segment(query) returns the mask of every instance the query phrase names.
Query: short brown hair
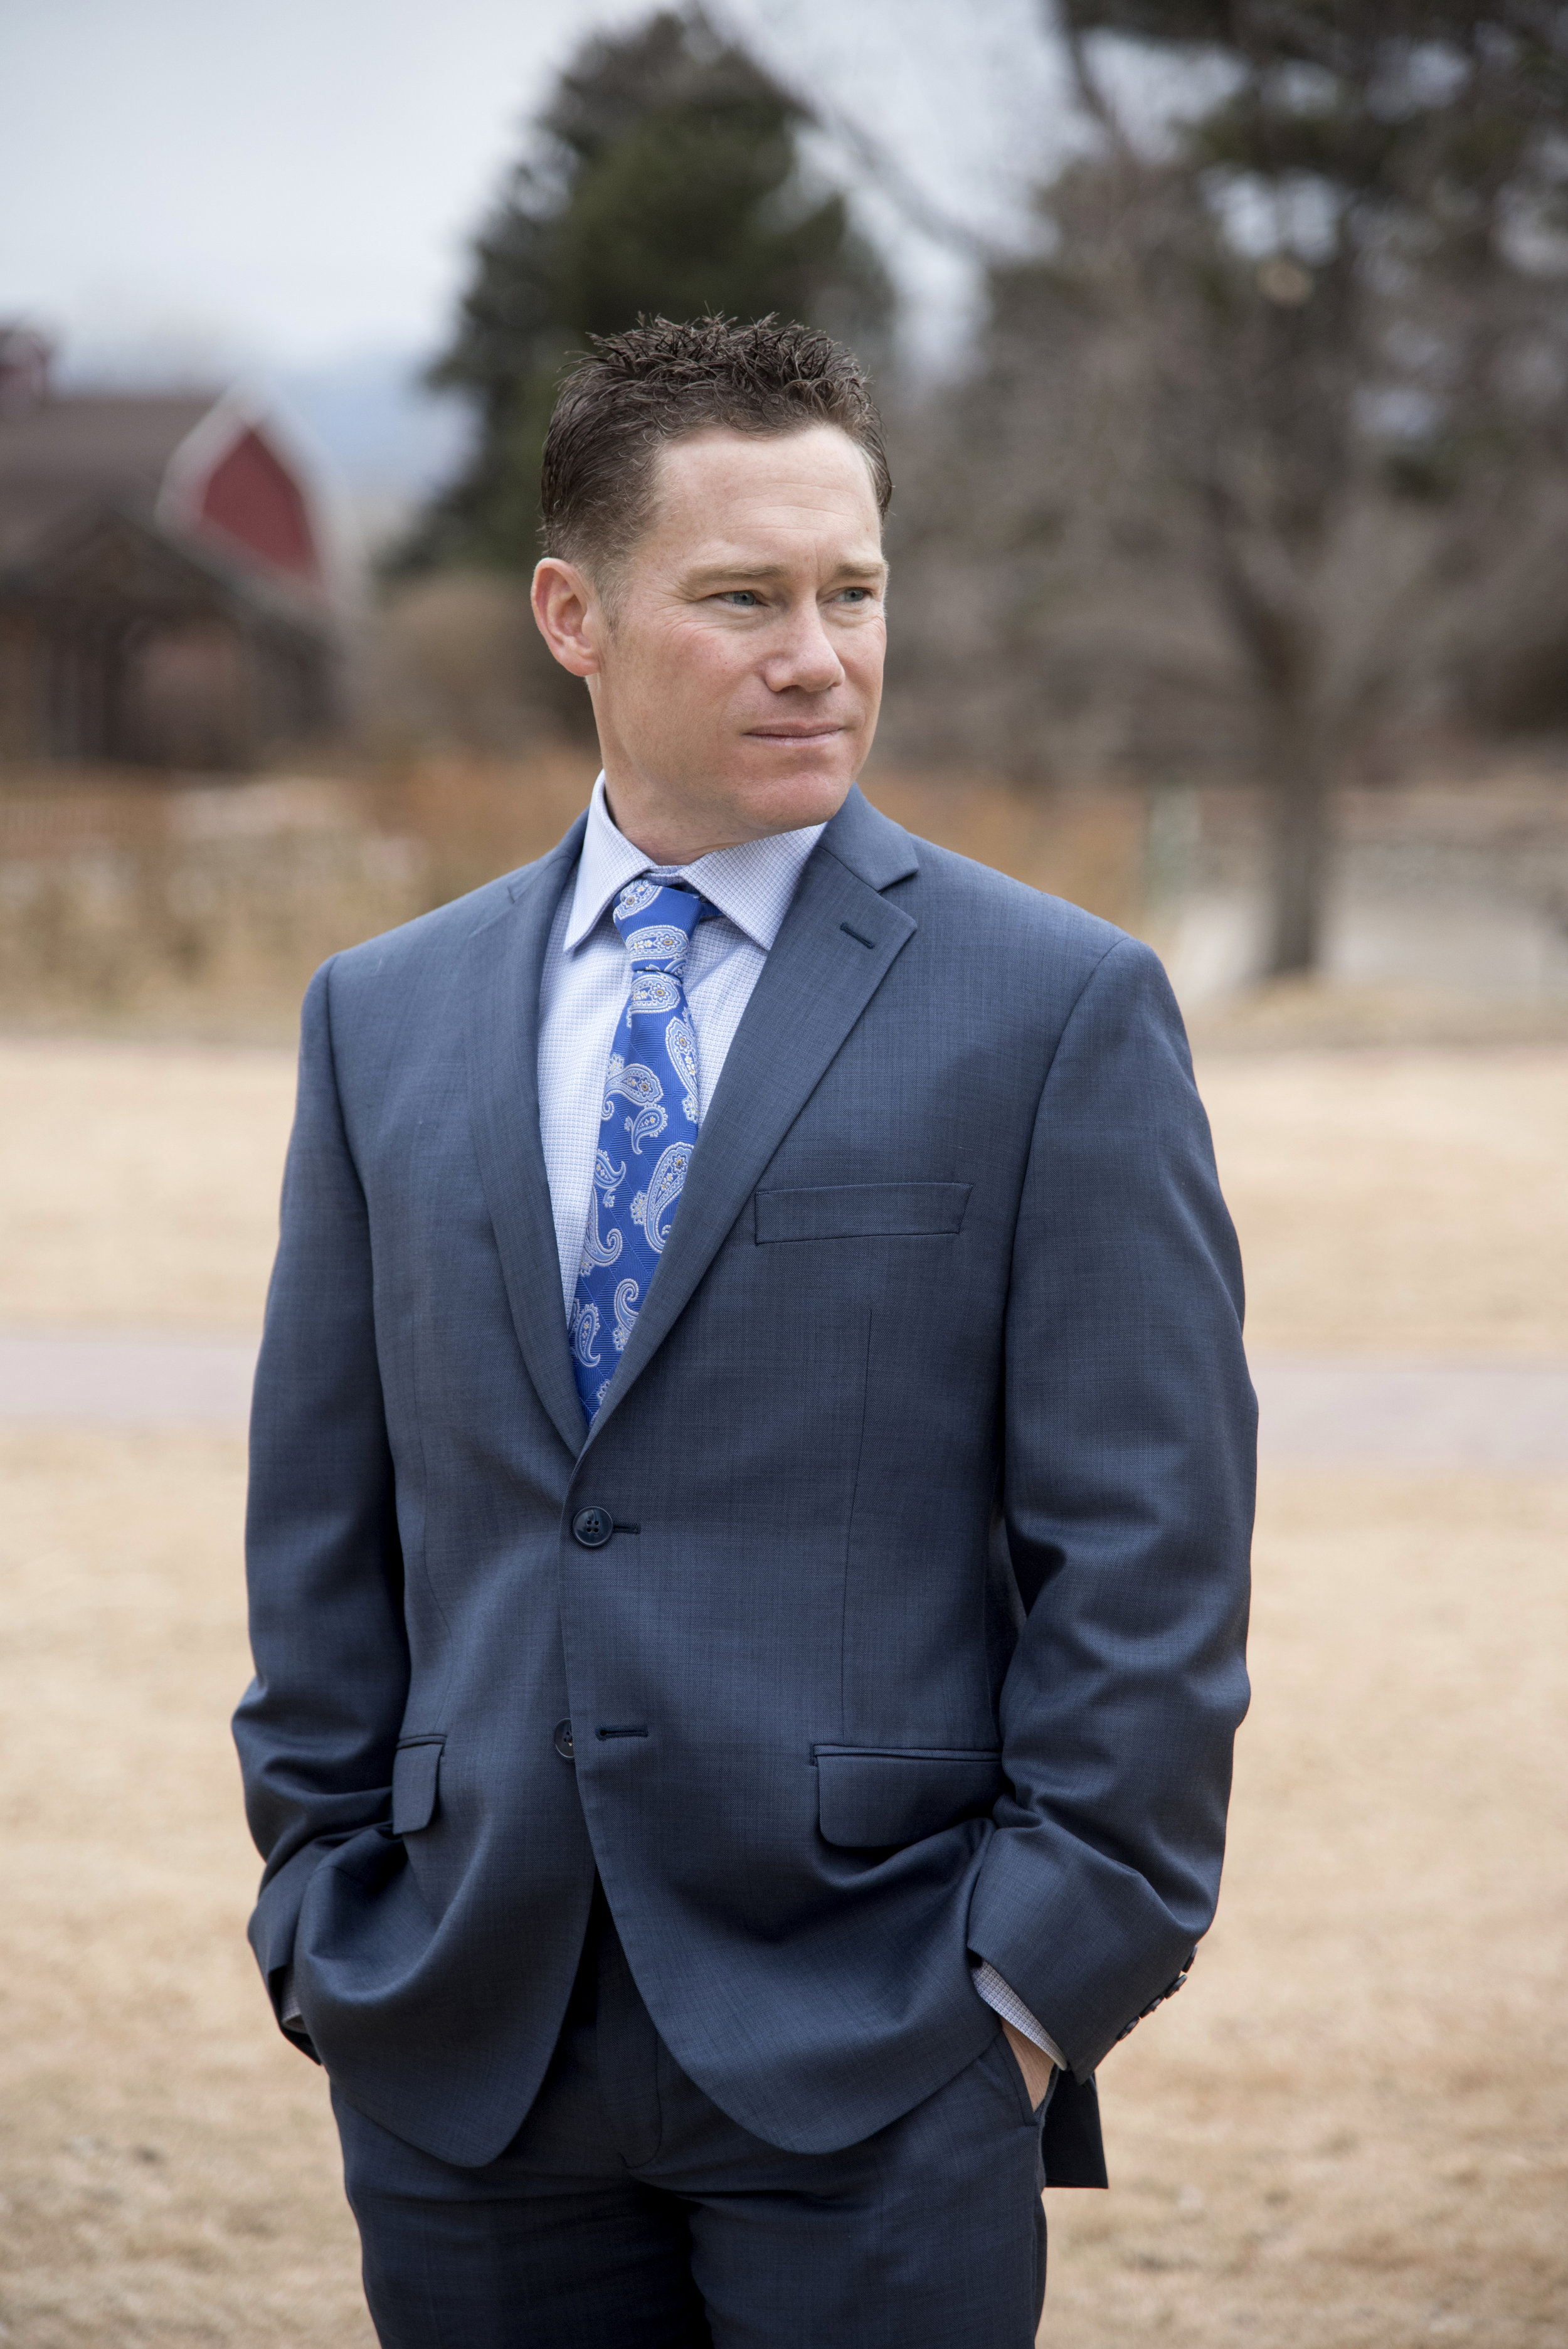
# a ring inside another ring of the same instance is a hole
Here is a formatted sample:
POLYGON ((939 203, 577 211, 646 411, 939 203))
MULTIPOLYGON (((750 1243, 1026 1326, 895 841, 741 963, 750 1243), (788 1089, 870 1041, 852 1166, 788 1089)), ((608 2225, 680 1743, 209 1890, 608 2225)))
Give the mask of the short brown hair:
POLYGON ((662 443, 717 425, 761 435, 786 434, 822 423, 838 427, 865 453, 881 515, 885 517, 893 493, 882 426, 862 370, 850 351, 825 334, 769 317, 748 325, 712 315, 689 324, 645 318, 621 335, 589 338, 594 355, 577 365, 562 387, 546 435, 542 467, 542 540, 543 550, 601 575, 613 573, 651 519, 655 459, 662 443))

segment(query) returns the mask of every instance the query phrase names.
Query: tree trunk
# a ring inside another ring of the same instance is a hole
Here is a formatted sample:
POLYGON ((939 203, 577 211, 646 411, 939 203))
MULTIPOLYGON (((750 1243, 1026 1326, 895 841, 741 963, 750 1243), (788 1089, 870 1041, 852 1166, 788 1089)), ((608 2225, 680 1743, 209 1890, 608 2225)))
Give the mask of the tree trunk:
POLYGON ((1291 713, 1279 727, 1273 769, 1271 800, 1271 933, 1267 975, 1280 978, 1315 970, 1320 956, 1330 846, 1329 829, 1330 761, 1298 714, 1291 713))

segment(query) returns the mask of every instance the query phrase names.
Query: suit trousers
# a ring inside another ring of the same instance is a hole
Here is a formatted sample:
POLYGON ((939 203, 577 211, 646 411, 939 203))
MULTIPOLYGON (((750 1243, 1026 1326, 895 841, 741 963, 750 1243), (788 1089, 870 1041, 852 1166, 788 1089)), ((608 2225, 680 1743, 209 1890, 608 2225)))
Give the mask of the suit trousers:
POLYGON ((474 2169, 453 2167, 399 2140, 334 2093, 349 2199, 362 2235, 366 2294, 383 2349, 1032 2349, 1044 2299, 1046 2257, 1039 2123, 1001 2029, 981 2055, 935 2093, 867 2140, 838 2152, 802 2156, 769 2146, 732 2121, 677 2067, 639 1996, 603 1896, 599 1894, 570 2007, 542 2088, 516 2137, 497 2160, 474 2169))

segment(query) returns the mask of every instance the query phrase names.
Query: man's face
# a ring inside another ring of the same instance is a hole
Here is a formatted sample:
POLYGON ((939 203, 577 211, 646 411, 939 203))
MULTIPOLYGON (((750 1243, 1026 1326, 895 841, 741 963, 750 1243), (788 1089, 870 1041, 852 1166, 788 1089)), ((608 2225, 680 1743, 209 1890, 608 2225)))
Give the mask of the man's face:
POLYGON ((665 444, 658 458, 652 522, 624 560, 610 613, 592 583, 572 565, 547 559, 535 576, 535 613, 555 655, 591 685, 613 816, 622 830, 657 862, 687 862, 706 850, 825 821, 840 807, 871 749, 880 703, 885 638, 879 518, 868 465, 860 450, 839 429, 824 424, 786 435, 759 436, 715 428, 665 444))

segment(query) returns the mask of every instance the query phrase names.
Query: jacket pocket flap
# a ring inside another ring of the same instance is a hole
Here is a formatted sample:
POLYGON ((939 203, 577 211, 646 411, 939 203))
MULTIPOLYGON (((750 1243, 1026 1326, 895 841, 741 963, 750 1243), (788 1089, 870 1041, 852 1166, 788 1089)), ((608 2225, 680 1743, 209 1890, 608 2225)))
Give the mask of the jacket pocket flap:
POLYGON ((996 1751, 975 1749, 869 1749, 818 1745, 815 1751, 819 1777, 819 1825, 825 1842, 850 1847, 882 1847, 911 1844, 968 1817, 988 1814, 1005 1786, 1000 1756, 996 1751))
POLYGON ((428 1826, 436 1811, 439 1765, 444 1739, 437 1737, 408 1742, 398 1746, 394 1756, 392 1788, 392 1826, 395 1836, 416 1832, 428 1826))
POLYGON ((756 1237, 758 1244, 882 1235, 954 1236, 961 1230, 971 1186, 964 1183, 898 1182, 892 1183, 760 1190, 756 1193, 756 1237))

